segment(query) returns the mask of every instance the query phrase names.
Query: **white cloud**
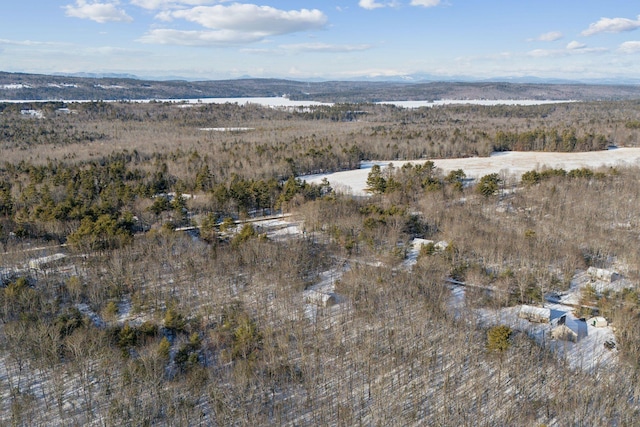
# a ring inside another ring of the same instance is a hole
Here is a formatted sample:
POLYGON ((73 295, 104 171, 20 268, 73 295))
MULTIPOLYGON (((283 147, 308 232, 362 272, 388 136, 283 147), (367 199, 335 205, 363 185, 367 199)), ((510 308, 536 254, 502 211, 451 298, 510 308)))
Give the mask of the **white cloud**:
POLYGON ((0 39, 0 45, 23 46, 62 46, 63 44, 55 42, 43 42, 28 40, 19 41, 4 39, 0 39))
POLYGON ((364 44, 358 45, 340 45, 321 43, 302 43, 300 44, 293 44, 281 45, 276 48, 249 48, 240 50, 244 53, 253 54, 265 54, 280 55, 306 53, 345 53, 363 51, 371 49, 371 45, 364 44))
POLYGON ((215 0, 131 0, 131 4, 138 6, 145 9, 152 10, 162 9, 167 8, 178 7, 183 5, 190 6, 195 6, 219 3, 223 1, 215 0))
POLYGON ((528 52, 527 55, 533 57, 544 57, 555 56, 559 56, 564 54, 564 51, 559 50, 539 49, 535 49, 528 52))
POLYGON ((323 52, 334 53, 349 52, 362 51, 370 49, 372 45, 337 45, 321 43, 304 43, 300 44, 280 45, 281 48, 291 52, 323 52))
POLYGON ((434 7, 437 6, 441 3, 441 0, 411 0, 411 6, 434 7))
POLYGON ((607 48, 589 48, 585 45, 578 42, 573 41, 568 44, 565 49, 537 49, 527 52, 527 56, 534 57, 560 57, 572 55, 585 54, 596 54, 603 53, 609 51, 607 48))
POLYGON ((582 43, 575 41, 571 41, 571 42, 567 44, 566 49, 571 50, 577 50, 586 48, 586 45, 582 43))
POLYGON ((276 49, 268 48, 244 48, 239 50, 241 53, 248 54, 262 54, 277 55, 275 54, 281 55, 285 53, 276 49))
POLYGON ((155 19, 162 21, 168 22, 173 20, 173 17, 171 11, 165 10, 156 14, 155 19))
MULTIPOLYGON (((270 36, 320 29, 326 25, 327 18, 321 11, 304 9, 286 11, 267 6, 234 3, 230 5, 199 6, 188 9, 164 10, 156 15, 156 19, 166 21, 181 19, 204 26, 207 30, 191 30, 187 31, 172 29, 153 29, 138 40, 144 43, 171 44, 193 46, 218 46, 258 42, 270 36)), ((136 0, 134 1, 156 2, 164 0, 136 0)), ((202 0, 182 0, 193 2, 202 0)))
POLYGON ((621 52, 630 54, 639 53, 640 53, 640 41, 626 41, 619 46, 618 50, 621 52))
POLYGON ((153 10, 162 8, 166 6, 172 2, 165 0, 131 0, 131 4, 145 9, 153 10))
POLYGON ((395 69, 362 69, 356 70, 345 71, 337 73, 338 76, 345 77, 354 77, 366 76, 371 78, 388 77, 392 77, 403 76, 409 74, 409 72, 401 70, 395 69))
POLYGON ((140 42, 150 44, 177 45, 188 46, 222 46, 256 42, 262 40, 267 34, 256 32, 241 32, 230 30, 198 31, 184 31, 169 29, 155 29, 150 31, 138 40, 140 42))
POLYGON ((540 41, 549 42, 556 41, 562 38, 563 36, 564 35, 560 32, 556 31, 552 31, 550 32, 544 33, 537 37, 536 41, 540 41))
POLYGON ((327 17, 320 11, 316 9, 312 10, 305 9, 285 11, 268 6, 259 6, 251 4, 243 4, 235 3, 228 6, 219 5, 213 6, 201 6, 190 9, 170 11, 163 15, 167 18, 182 19, 199 24, 209 29, 245 32, 252 34, 277 35, 323 28, 327 21, 327 17))
MULTIPOLYGON (((380 8, 388 8, 386 7, 394 8, 401 7, 402 3, 398 0, 391 0, 384 2, 380 2, 376 0, 359 0, 358 5, 362 8, 369 10, 372 10, 380 8)), ((440 0, 418 0, 418 3, 422 3, 424 2, 431 3, 435 1, 440 2, 440 0)))
POLYGON ((375 0, 359 0, 359 6, 362 8, 369 10, 386 7, 386 5, 382 3, 379 3, 375 0))
POLYGON ((132 56, 139 57, 143 55, 148 55, 148 53, 144 51, 125 48, 107 46, 98 47, 86 48, 82 50, 83 54, 97 55, 106 56, 132 56))
POLYGON ((637 20, 633 20, 625 18, 602 18, 595 23, 590 24, 589 28, 583 31, 580 35, 589 36, 604 32, 617 33, 634 30, 640 28, 640 15, 637 20))
POLYGON ((130 22, 134 20, 123 10, 117 8, 119 2, 102 3, 94 2, 89 3, 85 0, 76 0, 75 6, 73 5, 65 5, 66 15, 70 17, 74 17, 84 19, 89 19, 99 23, 114 22, 130 22))

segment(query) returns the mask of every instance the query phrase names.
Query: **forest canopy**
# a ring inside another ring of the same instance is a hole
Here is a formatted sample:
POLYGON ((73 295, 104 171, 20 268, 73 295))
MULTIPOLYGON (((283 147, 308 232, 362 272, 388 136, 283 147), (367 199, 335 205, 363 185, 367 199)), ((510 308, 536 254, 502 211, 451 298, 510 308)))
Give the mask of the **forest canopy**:
POLYGON ((487 174, 474 181, 462 169, 443 173, 431 159, 488 155, 499 150, 583 151, 638 144, 640 104, 632 100, 527 106, 450 106, 410 109, 374 104, 339 104, 309 109, 273 109, 250 104, 198 105, 117 102, 0 104, 0 397, 0 425, 354 425, 358 424, 403 425, 632 425, 638 414, 640 252, 637 243, 640 170, 636 167, 553 169, 535 166, 520 176, 487 174), (616 326, 606 342, 597 345, 601 360, 581 353, 583 364, 574 364, 570 352, 582 347, 529 333, 518 326, 517 310, 524 305, 537 307, 574 290, 578 279, 588 282, 570 310, 577 320, 598 314, 616 326), (358 168, 363 159, 375 162, 367 178, 368 196, 355 198, 328 183, 308 184, 299 176, 358 168), (588 278, 589 267, 620 272, 622 288, 601 288, 602 283, 588 278), (491 323, 492 315, 513 314, 511 324, 491 323), (417 161, 397 168, 382 165, 398 159, 417 161), (25 109, 38 109, 42 117, 20 113, 25 109))

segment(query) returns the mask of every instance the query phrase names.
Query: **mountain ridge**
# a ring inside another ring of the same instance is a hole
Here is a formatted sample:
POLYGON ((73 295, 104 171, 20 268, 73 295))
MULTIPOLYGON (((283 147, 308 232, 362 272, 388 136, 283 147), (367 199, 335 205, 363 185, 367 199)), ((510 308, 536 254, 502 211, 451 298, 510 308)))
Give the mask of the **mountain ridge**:
POLYGON ((374 81, 350 80, 304 81, 270 78, 248 78, 225 80, 150 80, 138 79, 130 75, 112 75, 103 77, 81 76, 69 76, 0 72, 0 100, 109 100, 176 99, 286 96, 296 100, 311 100, 329 102, 369 102, 449 99, 580 100, 584 101, 640 99, 640 85, 630 84, 592 84, 572 82, 554 83, 529 83, 517 81, 374 81))

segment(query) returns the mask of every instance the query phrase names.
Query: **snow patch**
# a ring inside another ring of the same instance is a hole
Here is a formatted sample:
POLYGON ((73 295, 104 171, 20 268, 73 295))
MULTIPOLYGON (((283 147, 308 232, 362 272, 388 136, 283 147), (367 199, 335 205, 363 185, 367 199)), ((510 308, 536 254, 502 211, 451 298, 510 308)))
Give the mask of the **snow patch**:
POLYGON ((27 88, 31 88, 31 86, 26 84, 2 84, 4 85, 0 85, 0 89, 9 90, 23 89, 27 88))

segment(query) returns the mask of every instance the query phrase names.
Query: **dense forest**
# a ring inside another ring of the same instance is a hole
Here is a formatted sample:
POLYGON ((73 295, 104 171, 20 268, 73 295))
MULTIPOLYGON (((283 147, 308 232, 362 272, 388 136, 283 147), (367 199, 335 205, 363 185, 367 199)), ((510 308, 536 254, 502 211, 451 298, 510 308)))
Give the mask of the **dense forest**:
POLYGON ((615 146, 637 146, 640 133, 640 101, 600 101, 528 106, 446 106, 412 109, 373 104, 337 104, 333 106, 281 109, 254 105, 105 102, 0 104, 0 423, 11 425, 578 425, 635 425, 640 414, 640 308, 639 191, 640 168, 566 169, 536 168, 517 178, 490 174, 472 183, 461 170, 444 174, 427 159, 480 156, 504 150, 593 151, 615 146), (630 285, 618 291, 586 287, 575 307, 575 317, 605 316, 616 338, 607 351, 610 362, 576 366, 561 355, 560 345, 487 318, 520 305, 543 306, 547 294, 567 292, 576 276, 590 267, 617 270, 630 285), (398 169, 373 167, 367 181, 369 197, 354 197, 337 192, 328 181, 315 186, 297 178, 301 175, 357 168, 362 160, 424 160, 398 169), (260 220, 284 217, 300 231, 283 237, 260 220), (413 265, 406 264, 415 238, 425 240, 413 265), (452 292, 452 283, 473 284, 461 293, 452 292))

